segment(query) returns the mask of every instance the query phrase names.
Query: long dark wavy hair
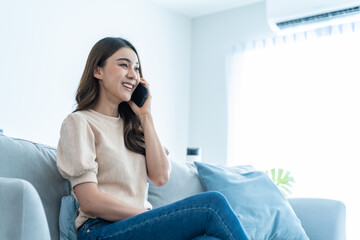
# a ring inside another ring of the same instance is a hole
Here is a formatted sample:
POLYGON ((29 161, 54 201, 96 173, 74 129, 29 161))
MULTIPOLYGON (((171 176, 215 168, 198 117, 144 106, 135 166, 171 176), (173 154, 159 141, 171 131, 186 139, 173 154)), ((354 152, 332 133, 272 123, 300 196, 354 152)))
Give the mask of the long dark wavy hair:
MULTIPOLYGON (((89 54, 83 74, 80 81, 76 94, 77 107, 73 112, 91 109, 97 103, 100 92, 99 80, 94 77, 94 72, 97 66, 100 67, 104 67, 108 58, 121 48, 125 47, 130 48, 136 53, 139 61, 140 73, 140 77, 143 78, 140 59, 134 46, 128 41, 121 38, 108 37, 100 40, 94 45, 89 54)), ((137 116, 132 110, 127 102, 121 102, 118 107, 118 111, 124 123, 124 138, 125 146, 130 150, 145 156, 145 146, 144 135, 139 118, 137 116)))

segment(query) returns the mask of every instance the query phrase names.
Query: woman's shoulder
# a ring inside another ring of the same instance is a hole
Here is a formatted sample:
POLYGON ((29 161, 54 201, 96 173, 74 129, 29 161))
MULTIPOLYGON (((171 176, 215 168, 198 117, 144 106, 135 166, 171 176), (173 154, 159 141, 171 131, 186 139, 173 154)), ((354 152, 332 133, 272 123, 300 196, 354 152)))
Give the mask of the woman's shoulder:
POLYGON ((83 124, 88 122, 88 110, 81 110, 83 111, 78 111, 70 113, 65 119, 64 118, 63 124, 75 124, 75 125, 79 124, 83 124))

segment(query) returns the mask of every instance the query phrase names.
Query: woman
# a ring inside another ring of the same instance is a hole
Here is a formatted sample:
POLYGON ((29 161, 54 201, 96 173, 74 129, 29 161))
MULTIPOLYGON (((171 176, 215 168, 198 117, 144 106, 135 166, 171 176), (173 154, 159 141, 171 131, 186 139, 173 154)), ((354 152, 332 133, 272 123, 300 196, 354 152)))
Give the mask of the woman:
POLYGON ((150 109, 151 103, 151 95, 150 90, 143 106, 139 107, 131 101, 131 96, 138 84, 142 84, 149 88, 149 84, 142 76, 140 61, 136 50, 132 44, 122 38, 104 38, 95 44, 90 53, 76 94, 77 108, 63 122, 58 146, 57 161, 59 172, 72 183, 73 194, 80 204, 79 213, 75 223, 78 233, 78 239, 193 239, 197 237, 207 239, 247 239, 239 222, 224 196, 215 192, 203 193, 160 208, 152 210, 145 197, 148 177, 157 187, 167 183, 171 169, 166 150, 160 142, 155 130, 150 109))

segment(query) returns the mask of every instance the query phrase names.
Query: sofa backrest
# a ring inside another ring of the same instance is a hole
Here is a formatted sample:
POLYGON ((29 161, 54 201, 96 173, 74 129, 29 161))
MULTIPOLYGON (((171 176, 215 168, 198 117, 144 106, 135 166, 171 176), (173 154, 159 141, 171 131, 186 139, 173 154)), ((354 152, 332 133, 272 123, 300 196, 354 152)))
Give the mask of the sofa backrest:
POLYGON ((35 188, 39 194, 43 204, 50 230, 51 239, 55 240, 59 240, 59 225, 58 220, 60 208, 61 198, 66 195, 70 194, 71 188, 70 183, 59 174, 56 164, 56 149, 52 147, 21 139, 12 138, 0 134, 0 177, 15 178, 20 178, 29 181, 35 188))

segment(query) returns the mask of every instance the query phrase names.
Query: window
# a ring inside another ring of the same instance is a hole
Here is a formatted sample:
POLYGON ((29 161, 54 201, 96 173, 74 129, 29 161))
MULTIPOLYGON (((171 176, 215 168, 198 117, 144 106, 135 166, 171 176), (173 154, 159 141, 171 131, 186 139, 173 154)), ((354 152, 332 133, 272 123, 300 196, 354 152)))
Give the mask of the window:
POLYGON ((359 176, 357 167, 360 159, 360 23, 354 23, 345 25, 329 27, 305 33, 253 42, 243 46, 241 51, 236 52, 229 57, 230 68, 228 149, 229 165, 250 164, 261 170, 280 167, 290 171, 296 180, 291 197, 319 197, 343 200, 347 208, 347 234, 350 239, 359 239, 356 223, 360 212, 359 176))

